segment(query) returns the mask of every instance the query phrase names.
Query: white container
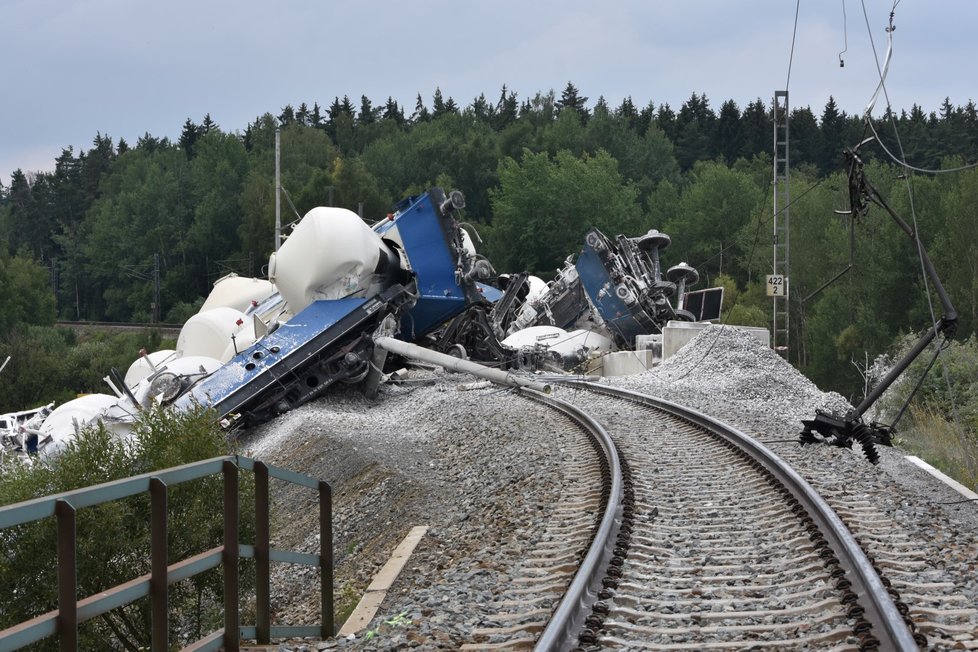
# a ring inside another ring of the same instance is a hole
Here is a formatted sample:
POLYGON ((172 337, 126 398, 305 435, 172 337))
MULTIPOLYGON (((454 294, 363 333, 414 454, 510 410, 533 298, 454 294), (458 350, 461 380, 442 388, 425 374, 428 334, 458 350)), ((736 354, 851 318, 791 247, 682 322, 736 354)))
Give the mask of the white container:
POLYGON ((230 274, 215 281, 212 290, 198 312, 204 312, 219 307, 226 307, 245 312, 255 303, 260 303, 275 293, 275 286, 268 280, 238 276, 234 274, 230 274))
MULTIPOLYGON (((232 344, 232 336, 236 337, 245 325, 251 330, 252 319, 240 311, 226 307, 219 307, 214 309, 194 315, 185 323, 178 337, 176 353, 178 357, 195 356, 204 356, 227 362, 231 357, 224 357, 232 344)), ((254 337, 252 329, 251 339, 250 344, 254 337)))
POLYGON ((152 379, 148 378, 142 379, 132 392, 138 403, 146 408, 154 401, 162 401, 171 400, 178 391, 184 388, 187 383, 193 382, 214 372, 222 366, 222 362, 218 359, 201 356, 189 356, 169 361, 159 368, 160 373, 152 379))
POLYGON ((79 431, 103 418, 107 410, 116 405, 119 399, 115 396, 104 394, 89 394, 69 401, 57 407, 44 421, 39 428, 40 434, 40 452, 46 456, 55 455, 61 452, 69 442, 76 437, 76 426, 79 431), (52 438, 47 444, 42 442, 48 437, 52 438))
POLYGON ((141 380, 153 373, 154 367, 158 368, 177 357, 175 350, 166 349, 149 353, 145 356, 141 356, 132 363, 126 373, 124 379, 125 385, 131 389, 137 386, 141 380))
POLYGON ((383 289, 374 273, 382 256, 389 256, 389 250, 380 238, 351 210, 333 207, 316 207, 306 214, 269 262, 269 277, 286 301, 290 312, 296 314, 316 300, 341 298, 348 296, 371 296, 383 289))

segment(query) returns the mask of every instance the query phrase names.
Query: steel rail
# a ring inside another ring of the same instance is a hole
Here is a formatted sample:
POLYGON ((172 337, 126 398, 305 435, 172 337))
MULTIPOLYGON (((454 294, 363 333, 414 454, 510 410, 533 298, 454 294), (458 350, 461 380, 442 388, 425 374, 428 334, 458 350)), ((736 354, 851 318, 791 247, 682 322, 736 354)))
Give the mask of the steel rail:
POLYGON ((621 523, 624 492, 624 483, 620 463, 615 444, 603 426, 584 411, 570 403, 536 391, 523 388, 521 394, 561 412, 580 425, 591 437, 597 450, 604 456, 607 472, 606 481, 610 488, 602 516, 591 544, 578 570, 533 649, 539 651, 568 650, 577 647, 577 639, 584 626, 584 622, 597 598, 597 594, 613 554, 621 523))
POLYGON ((720 437, 744 452, 761 465, 800 503, 825 537, 836 556, 864 610, 864 618, 872 626, 872 633, 880 642, 880 650, 916 651, 920 648, 877 572, 863 550, 842 520, 814 488, 789 465, 772 451, 748 435, 727 424, 694 409, 660 398, 629 390, 583 381, 568 381, 567 385, 633 402, 667 412, 691 422, 720 437))

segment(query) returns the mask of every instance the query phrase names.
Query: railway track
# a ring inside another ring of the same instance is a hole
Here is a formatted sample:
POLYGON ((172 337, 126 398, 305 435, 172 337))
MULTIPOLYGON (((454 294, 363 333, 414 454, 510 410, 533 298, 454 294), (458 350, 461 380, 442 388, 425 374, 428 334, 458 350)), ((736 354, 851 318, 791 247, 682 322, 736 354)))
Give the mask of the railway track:
POLYGON ((702 414, 633 393, 601 386, 579 385, 588 392, 560 392, 571 401, 534 396, 573 420, 602 454, 602 471, 581 471, 536 548, 524 563, 524 579, 513 583, 493 605, 498 610, 486 626, 475 629, 467 649, 535 647, 539 649, 853 649, 911 650, 927 642, 918 631, 915 637, 905 604, 898 602, 841 520, 806 482, 763 446, 702 414), (585 477, 600 478, 600 484, 586 490, 585 477), (635 403, 642 412, 635 418, 635 403))
POLYGON ((177 336, 182 328, 182 324, 146 323, 104 322, 80 321, 58 321, 55 325, 78 331, 128 332, 157 331, 164 335, 177 336))

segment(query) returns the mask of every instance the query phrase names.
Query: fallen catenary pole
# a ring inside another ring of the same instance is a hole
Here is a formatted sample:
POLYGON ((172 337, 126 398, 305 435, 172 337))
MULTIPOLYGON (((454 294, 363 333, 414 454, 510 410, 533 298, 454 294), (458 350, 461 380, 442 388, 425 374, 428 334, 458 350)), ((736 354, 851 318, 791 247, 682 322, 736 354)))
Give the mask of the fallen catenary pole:
POLYGON ((475 376, 503 385, 529 388, 547 394, 552 393, 550 385, 519 376, 503 370, 487 367, 480 364, 428 349, 390 337, 385 336, 374 338, 375 346, 392 353, 423 362, 439 365, 450 371, 469 373, 475 376))

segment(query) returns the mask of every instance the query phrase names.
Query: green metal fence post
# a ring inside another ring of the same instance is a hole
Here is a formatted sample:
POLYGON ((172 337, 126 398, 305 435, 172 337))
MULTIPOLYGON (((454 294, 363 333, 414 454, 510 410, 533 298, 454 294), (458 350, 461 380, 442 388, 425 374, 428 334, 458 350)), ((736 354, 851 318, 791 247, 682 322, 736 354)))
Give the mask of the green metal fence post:
POLYGON ((256 461, 254 465, 255 481, 255 509, 256 527, 255 540, 256 588, 256 636, 258 644, 268 644, 270 640, 271 617, 270 612, 270 515, 269 492, 269 472, 266 464, 256 461))
POLYGON ((238 528, 239 524, 238 513, 238 466, 231 460, 223 462, 222 469, 224 484, 224 546, 222 555, 224 579, 224 649, 228 652, 238 652, 239 648, 239 578, 238 567, 239 551, 238 528))
POLYGON ((152 614, 152 652, 165 652, 169 651, 168 638, 168 547, 167 543, 168 515, 168 489, 166 483, 155 477, 150 479, 149 489, 151 498, 151 568, 150 591, 152 614))
POLYGON ((323 481, 318 482, 320 501, 320 539, 321 547, 320 554, 321 598, 321 635, 323 639, 330 638, 335 635, 334 621, 333 588, 333 561, 332 520, 332 497, 330 485, 323 481))
POLYGON ((55 505, 55 514, 57 519, 58 591, 58 604, 59 614, 58 619, 59 649, 63 652, 76 652, 78 648, 77 591, 76 526, 76 509, 67 501, 59 498, 55 505))

